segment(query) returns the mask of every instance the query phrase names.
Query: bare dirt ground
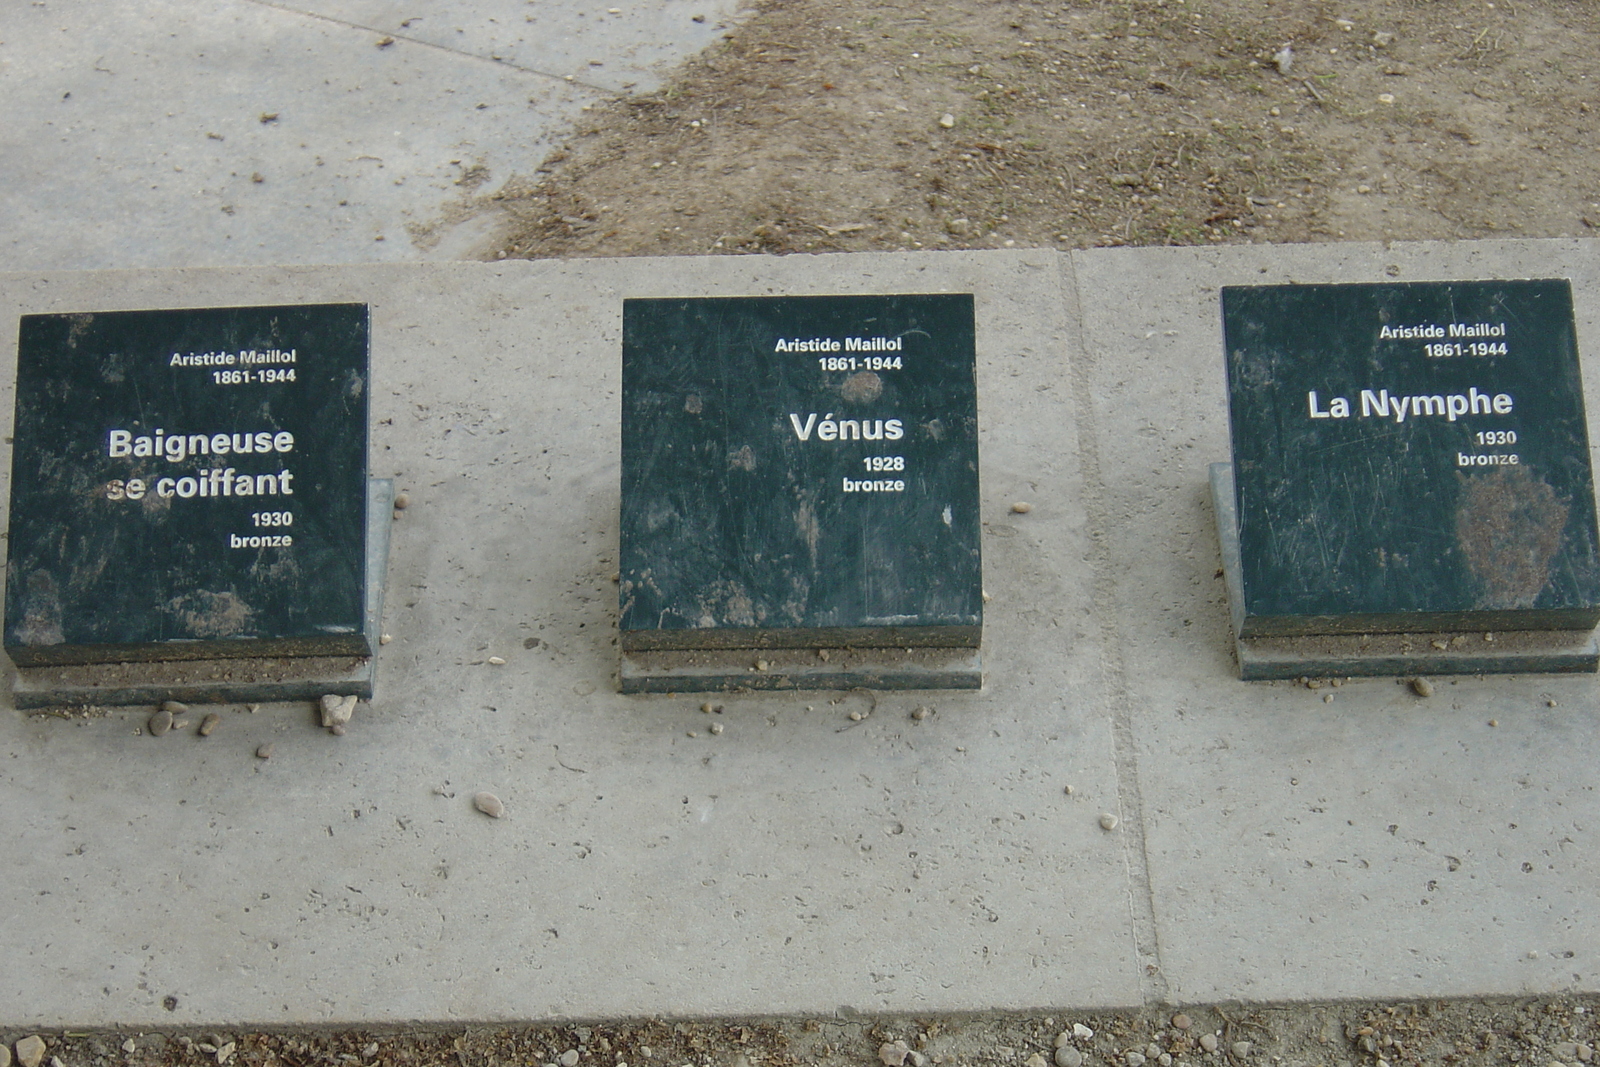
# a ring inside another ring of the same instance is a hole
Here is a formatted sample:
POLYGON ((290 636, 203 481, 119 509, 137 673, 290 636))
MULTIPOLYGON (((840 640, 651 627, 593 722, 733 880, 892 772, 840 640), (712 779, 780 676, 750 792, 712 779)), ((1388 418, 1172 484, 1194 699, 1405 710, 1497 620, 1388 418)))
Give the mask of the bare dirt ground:
POLYGON ((645 1021, 577 1026, 465 1028, 394 1031, 231 1031, 49 1035, 45 1062, 73 1067, 345 1067, 566 1067, 861 1067, 1074 1067, 1163 1067, 1166 1063, 1202 1067, 1311 1067, 1526 1064, 1546 1067, 1587 1064, 1600 1040, 1600 997, 1519 1000, 1320 1005, 1281 1008, 1246 1006, 1122 1013, 1093 1012, 902 1019, 840 1018, 733 1021, 645 1021))
POLYGON ((500 256, 542 257, 1241 242, 1596 236, 1600 216, 1600 6, 1585 0, 976 0, 768 0, 659 92, 596 106, 567 146, 484 200, 508 211, 514 223, 500 256))

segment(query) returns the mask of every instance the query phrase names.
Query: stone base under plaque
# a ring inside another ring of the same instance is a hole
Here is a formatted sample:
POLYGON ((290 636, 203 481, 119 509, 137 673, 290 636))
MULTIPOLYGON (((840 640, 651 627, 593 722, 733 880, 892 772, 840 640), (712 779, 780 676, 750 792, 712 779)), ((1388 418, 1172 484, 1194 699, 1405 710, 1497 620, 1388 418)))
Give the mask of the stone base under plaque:
POLYGON ((1233 610, 1236 652, 1242 680, 1277 680, 1307 677, 1399 676, 1410 675, 1548 673, 1593 673, 1600 669, 1600 646, 1592 630, 1564 630, 1390 634, 1346 634, 1237 638, 1242 599, 1241 568, 1232 464, 1214 462, 1209 469, 1211 491, 1229 600, 1233 610))
MULTIPOLYGON (((118 706, 159 703, 166 700, 203 704, 313 700, 325 694, 352 695, 369 700, 374 692, 375 662, 373 657, 244 657, 196 660, 72 665, 17 668, 12 687, 15 708, 22 710, 56 707, 118 706)), ((369 479, 365 631, 373 648, 378 645, 393 512, 394 486, 391 479, 369 479)))
POLYGON ((974 648, 855 648, 851 649, 760 649, 624 652, 621 663, 620 690, 624 693, 678 693, 753 690, 887 690, 980 689, 982 685, 981 651, 974 648))

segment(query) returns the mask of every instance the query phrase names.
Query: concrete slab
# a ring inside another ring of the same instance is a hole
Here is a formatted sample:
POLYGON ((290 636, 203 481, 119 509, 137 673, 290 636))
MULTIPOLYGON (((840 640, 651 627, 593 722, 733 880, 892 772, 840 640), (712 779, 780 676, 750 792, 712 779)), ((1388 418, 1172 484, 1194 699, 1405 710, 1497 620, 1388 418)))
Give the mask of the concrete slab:
MULTIPOLYGON (((0 1002, 15 1025, 344 1022, 837 1011, 935 1012, 1048 1004, 1135 1005, 1145 996, 1129 903, 1133 835, 1102 831, 1099 813, 1117 810, 1119 788, 1076 434, 1079 406, 1064 370, 1074 354, 1053 253, 919 255, 30 274, 0 276, 0 323, 31 311, 259 301, 364 300, 373 302, 373 474, 393 477, 413 500, 395 524, 377 699, 340 739, 314 727, 310 707, 228 708, 214 735, 141 736, 142 713, 72 721, 0 715, 0 793, 18 858, 0 878, 0 1002), (698 698, 618 695, 615 596, 621 298, 629 296, 971 290, 977 295, 987 604, 985 690, 877 695, 874 712, 868 694, 758 693, 720 697, 725 733, 712 735, 698 698), (508 808, 498 822, 472 810, 474 792, 493 790, 508 808), (1015 499, 1037 500, 1031 515, 1009 513, 1015 499)), ((0 411, 10 412, 14 333, 0 332, 0 411)))
POLYGON ((0 93, 7 101, 7 121, 0 129, 0 243, 9 269, 36 269, 371 262, 463 257, 493 238, 497 224, 474 199, 534 170, 587 104, 628 88, 654 89, 668 65, 696 52, 728 27, 738 0, 629 0, 609 9, 569 0, 390 3, 368 0, 275 4, 251 0, 151 0, 108 7, 83 0, 54 0, 17 6, 0 27, 0 93))
POLYGON ((1086 357, 1084 435, 1097 441, 1101 464, 1084 472, 1105 494, 1091 505, 1091 524, 1111 532, 1103 559, 1115 597, 1100 604, 1113 619, 1106 643, 1122 652, 1131 733, 1121 777, 1140 782, 1155 923, 1167 996, 1178 1001, 1426 996, 1590 990, 1600 981, 1600 914, 1593 894, 1600 868, 1594 835, 1600 816, 1585 742, 1600 724, 1600 693, 1592 676, 1436 679, 1436 696, 1425 701, 1392 680, 1366 680, 1327 690, 1237 681, 1217 542, 1206 486, 1206 464, 1229 458, 1217 288, 1225 284, 1565 276, 1573 280, 1589 411, 1600 411, 1600 244, 1549 241, 1122 251, 1075 254, 1066 274, 1076 283, 1086 357))
MULTIPOLYGON (((977 253, 0 275, 0 323, 29 312, 257 301, 370 300, 374 306, 374 474, 393 476, 414 501, 395 524, 378 698, 340 739, 316 728, 310 707, 229 708, 213 736, 142 737, 137 712, 79 721, 0 716, 0 790, 16 857, 0 878, 0 990, 11 1026, 558 1019, 563 1017, 1120 1006, 1151 1002, 1509 994, 1600 989, 1600 814, 1587 747, 1600 722, 1595 676, 1437 679, 1431 700, 1385 679, 1320 690, 1237 680, 1206 472, 1228 449, 1215 287, 1228 282, 1551 275, 1572 277, 1592 410, 1600 410, 1600 247, 1591 242, 977 253), (614 592, 620 308, 623 296, 947 290, 976 293, 987 604, 983 691, 865 694, 755 693, 724 696, 718 736, 695 698, 618 694, 614 592), (481 788, 500 795, 508 817, 490 821, 470 807, 481 788)), ((14 333, 0 333, 0 411, 10 412, 14 333)))

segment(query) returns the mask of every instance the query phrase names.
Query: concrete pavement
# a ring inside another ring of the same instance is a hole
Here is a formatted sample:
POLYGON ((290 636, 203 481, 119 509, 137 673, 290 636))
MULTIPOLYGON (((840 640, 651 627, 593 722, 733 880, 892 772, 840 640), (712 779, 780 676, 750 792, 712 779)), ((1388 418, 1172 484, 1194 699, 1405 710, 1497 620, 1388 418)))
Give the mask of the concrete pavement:
POLYGON ((725 32, 737 11, 737 0, 472 0, 263 2, 259 0, 146 0, 108 5, 81 0, 17 0, 0 23, 0 94, 7 116, 0 124, 0 253, 9 269, 64 269, 375 262, 465 258, 492 241, 498 218, 475 199, 534 169, 587 105, 616 93, 654 88, 669 67, 725 32))
MULTIPOLYGON (((30 312, 356 299, 374 305, 373 469, 413 495, 395 524, 377 698, 339 739, 316 727, 309 707, 226 708, 215 735, 143 736, 143 712, 71 720, 0 715, 0 801, 13 836, 0 896, 0 1001, 14 1026, 354 1022, 1127 1006, 1143 1003, 1505 994, 1600 989, 1600 817, 1591 750, 1600 714, 1596 677, 1441 678, 1430 700, 1381 678, 1325 690, 1236 680, 1205 469, 1229 451, 1216 288, 1234 283, 1551 276, 1572 278, 1591 410, 1600 410, 1600 246, 1590 241, 962 253, 81 272, 38 270, 0 275, 0 322, 30 312), (983 691, 880 695, 874 712, 862 693, 731 695, 713 736, 698 697, 619 696, 614 675, 620 311, 627 296, 963 291, 976 293, 986 589, 983 691), (502 821, 473 811, 471 795, 486 788, 507 804, 502 821)), ((0 411, 10 412, 15 331, 0 334, 0 411)))

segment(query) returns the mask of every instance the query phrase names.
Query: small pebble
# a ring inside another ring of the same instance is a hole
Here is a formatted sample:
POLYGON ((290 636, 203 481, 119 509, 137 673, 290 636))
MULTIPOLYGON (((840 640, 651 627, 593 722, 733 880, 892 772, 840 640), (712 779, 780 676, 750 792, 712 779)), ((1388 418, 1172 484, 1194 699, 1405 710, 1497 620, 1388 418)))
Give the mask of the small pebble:
POLYGON ((342 726, 350 721, 356 706, 357 699, 355 695, 342 696, 333 694, 326 694, 320 698, 321 724, 329 728, 342 726))
POLYGON ((755 663, 755 670, 763 672, 768 670, 770 666, 769 662, 763 659, 758 659, 755 663))
POLYGON ((854 710, 848 713, 848 717, 851 721, 856 722, 862 721, 864 717, 860 711, 854 710))
POLYGON ((121 1046, 122 1050, 126 1053, 131 1054, 136 1052, 138 1047, 134 1039, 130 1037, 123 1042, 121 1046))
POLYGON ((1547 707, 1553 708, 1557 706, 1557 701, 1553 699, 1549 699, 1546 703, 1547 703, 1547 707))
POLYGON ((1488 726, 1495 729, 1498 725, 1498 719, 1492 719, 1488 721, 1488 726))
POLYGON ((948 129, 953 128, 955 121, 953 114, 945 113, 938 119, 938 124, 941 128, 948 129))
POLYGON ((557 1060, 561 1067, 575 1067, 579 1061, 579 1052, 575 1049, 569 1049, 561 1054, 557 1060))
POLYGON ((1157 1058, 1157 1063, 1162 1067, 1172 1067, 1173 1062, 1173 1058, 1170 1053, 1162 1052, 1157 1058))
POLYGON ((1146 1058, 1144 1054, 1136 1051, 1132 1051, 1125 1054, 1125 1062, 1128 1067, 1143 1067, 1146 1062, 1146 1058))
POLYGON ((505 665, 506 661, 503 657, 497 656, 490 656, 487 661, 490 665, 499 666, 505 665))
POLYGON ((1075 1039, 1084 1040, 1092 1039, 1095 1035, 1095 1031, 1086 1025, 1081 1023, 1074 1023, 1072 1029, 1072 1034, 1075 1039))
POLYGON ((42 1063, 46 1049, 45 1041, 37 1035, 31 1035, 18 1040, 15 1045, 16 1056, 19 1063, 24 1067, 38 1067, 42 1063))
POLYGON ((698 731, 691 730, 686 732, 689 738, 698 738, 699 736, 698 731))
POLYGON ((221 719, 219 714, 213 712, 206 715, 202 720, 198 728, 198 732, 201 737, 209 737, 220 723, 221 719))
POLYGON ((723 733, 724 727, 722 723, 718 722, 713 722, 709 727, 709 732, 714 735, 720 735, 723 733))
POLYGON ((1054 1055, 1054 1062, 1057 1067, 1081 1067, 1084 1062, 1082 1052, 1070 1046, 1065 1046, 1056 1049, 1054 1055))
MULTIPOLYGON (((1060 1049, 1069 1045, 1072 1039, 1072 1035, 1068 1032, 1064 1031, 1056 1035, 1053 1044, 1054 1049, 1060 1049)), ((1052 1021, 1047 1020, 1047 1025, 1052 1021)))
POLYGON ((878 1051, 878 1058, 885 1067, 902 1067, 908 1057, 910 1050, 903 1040, 890 1043, 883 1043, 878 1051))
POLYGON ((1432 696, 1434 691, 1432 684, 1428 679, 1421 677, 1417 677, 1412 680, 1411 687, 1418 696, 1426 698, 1432 696))
POLYGON ((395 496, 393 503, 394 510, 404 510, 408 508, 411 501, 408 493, 402 491, 395 496))
POLYGON ((1171 1021, 1171 1025, 1175 1028, 1181 1031, 1188 1030, 1192 1025, 1192 1020, 1187 1014, 1179 1013, 1172 1017, 1171 1021))
POLYGON ((1010 510, 1016 514, 1026 514, 1031 512, 1032 508, 1032 504, 1024 501, 1019 501, 1012 504, 1010 510))
POLYGON ((1252 1042, 1240 1040, 1233 1043, 1231 1047, 1232 1056, 1241 1059, 1248 1057, 1252 1049, 1252 1042))
POLYGON ((380 635, 379 642, 380 645, 385 646, 392 642, 392 635, 385 633, 380 635))
POLYGON ((175 716, 189 711, 189 707, 185 704, 175 700, 168 700, 161 705, 162 709, 167 711, 175 716))
POLYGON ((215 1055, 216 1062, 221 1067, 229 1062, 232 1058, 236 1050, 236 1046, 234 1042, 227 1042, 217 1048, 215 1055))
POLYGON ((1334 694, 1330 693, 1326 693, 1322 698, 1325 703, 1332 703, 1334 699, 1334 694))
POLYGON ((275 750, 275 745, 271 741, 260 745, 256 750, 255 754, 259 759, 266 760, 271 758, 275 750))
POLYGON ((153 713, 147 722, 147 729, 150 735, 158 737, 166 734, 172 728, 173 720, 172 713, 164 708, 153 713))
POLYGON ((1204 1051, 1209 1052, 1215 1052, 1219 1046, 1219 1040, 1215 1034, 1208 1033, 1202 1035, 1199 1039, 1199 1044, 1204 1051))
POLYGON ((477 793, 473 799, 474 808, 492 818, 501 818, 505 811, 503 803, 493 794, 485 791, 477 793))
POLYGON ((1063 787, 1063 794, 1069 796, 1074 795, 1075 790, 1072 785, 1068 784, 1063 787))
POLYGON ((328 728, 329 732, 335 736, 345 736, 346 732, 346 727, 342 724, 336 724, 328 728))
POLYGON ((919 705, 911 714, 911 718, 916 721, 923 721, 927 719, 930 713, 930 709, 924 705, 919 705))
POLYGON ((1111 813, 1102 813, 1099 818, 1099 825, 1105 830, 1110 831, 1115 829, 1120 824, 1117 816, 1111 813))
POLYGON ((260 708, 260 704, 256 703, 251 703, 246 705, 246 710, 252 714, 259 712, 260 708))
POLYGON ((1040 1053, 1034 1052, 1024 1061, 1024 1067, 1048 1067, 1048 1063, 1040 1053))

